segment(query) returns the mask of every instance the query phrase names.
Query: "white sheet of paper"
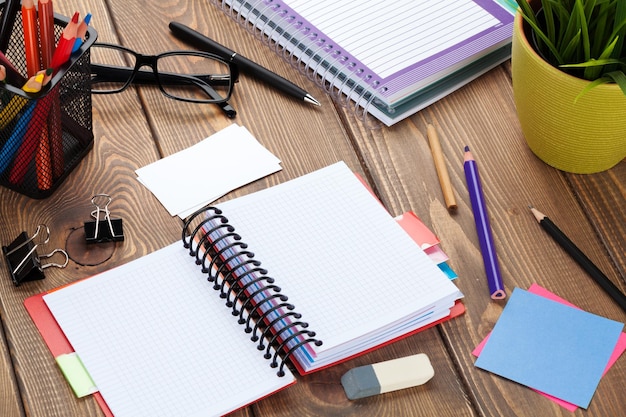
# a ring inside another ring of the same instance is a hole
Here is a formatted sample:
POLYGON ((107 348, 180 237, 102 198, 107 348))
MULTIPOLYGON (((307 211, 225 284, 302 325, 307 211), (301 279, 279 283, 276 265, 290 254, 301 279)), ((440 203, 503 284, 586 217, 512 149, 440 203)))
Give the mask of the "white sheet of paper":
POLYGON ((136 170, 138 180, 152 192, 172 216, 178 215, 183 219, 196 209, 208 204, 233 190, 258 179, 281 170, 280 160, 260 144, 252 134, 244 127, 234 124, 186 149, 136 170))

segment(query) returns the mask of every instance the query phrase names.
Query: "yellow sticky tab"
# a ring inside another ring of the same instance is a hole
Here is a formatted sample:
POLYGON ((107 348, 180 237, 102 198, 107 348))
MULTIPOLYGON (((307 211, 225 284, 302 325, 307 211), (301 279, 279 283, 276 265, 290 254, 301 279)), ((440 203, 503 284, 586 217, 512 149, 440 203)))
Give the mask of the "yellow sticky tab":
POLYGON ((97 387, 88 373, 82 362, 76 353, 72 353, 68 354, 64 354, 56 357, 56 361, 75 394, 79 398, 92 394, 98 391, 97 387))

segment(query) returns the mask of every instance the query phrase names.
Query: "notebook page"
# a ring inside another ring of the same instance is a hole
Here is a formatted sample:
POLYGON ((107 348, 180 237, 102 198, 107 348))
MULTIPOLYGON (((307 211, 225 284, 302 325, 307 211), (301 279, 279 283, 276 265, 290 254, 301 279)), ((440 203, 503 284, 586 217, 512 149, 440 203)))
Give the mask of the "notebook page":
POLYGON ((334 44, 338 45, 380 77, 384 79, 408 67, 438 54, 498 24, 498 20, 472 0, 400 0, 383 2, 372 0, 360 0, 344 2, 333 0, 281 0, 326 35, 334 44))
POLYGON ((45 301, 89 372, 115 417, 196 416, 222 415, 247 404, 293 382, 293 375, 287 370, 287 376, 280 378, 237 323, 180 242, 172 245, 122 266, 44 296, 45 301))
POLYGON ((459 291, 360 182, 344 163, 338 163, 283 184, 218 205, 252 251, 287 296, 310 327, 324 343, 315 351, 322 352, 374 331, 415 313, 432 311, 442 299, 449 309, 454 299, 462 297, 459 291))

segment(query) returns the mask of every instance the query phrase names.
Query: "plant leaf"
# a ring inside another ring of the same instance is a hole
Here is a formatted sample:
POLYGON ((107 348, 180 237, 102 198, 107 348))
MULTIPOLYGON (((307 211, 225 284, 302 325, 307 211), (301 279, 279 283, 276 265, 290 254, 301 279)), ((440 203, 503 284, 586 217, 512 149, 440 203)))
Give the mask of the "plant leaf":
POLYGON ((624 72, 620 71, 613 71, 605 74, 605 78, 607 77, 612 79, 620 88, 624 95, 626 95, 626 75, 624 72))

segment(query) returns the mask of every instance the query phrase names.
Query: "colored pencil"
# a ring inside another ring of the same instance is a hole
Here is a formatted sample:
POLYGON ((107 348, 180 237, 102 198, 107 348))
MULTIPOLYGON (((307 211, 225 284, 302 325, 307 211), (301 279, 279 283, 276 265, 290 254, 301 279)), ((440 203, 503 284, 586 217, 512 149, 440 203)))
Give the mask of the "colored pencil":
POLYGON ((66 26, 63 31, 58 44, 55 49, 50 66, 56 70, 62 65, 66 63, 69 60, 76 37, 78 26, 79 13, 75 12, 70 22, 66 26))
POLYGON ((65 171, 65 158, 63 145, 62 117, 61 113, 60 94, 57 86, 48 93, 53 96, 52 104, 48 126, 49 130, 49 137, 50 151, 52 162, 52 167, 53 179, 57 179, 62 176, 65 171))
POLYGON ((13 129, 11 134, 0 150, 0 174, 2 174, 9 166, 13 160, 13 158, 20 145, 33 113, 35 105, 35 103, 30 103, 26 108, 22 115, 18 119, 13 129))
POLYGON ((52 101, 54 97, 50 94, 41 99, 37 100, 32 116, 28 122, 28 126, 24 134, 12 166, 9 176, 9 181, 13 184, 20 184, 23 180, 34 154, 38 147, 43 130, 47 130, 46 124, 52 101))
POLYGON ((92 16, 91 13, 88 13, 81 22, 78 27, 75 41, 73 46, 72 53, 74 53, 78 51, 84 42, 90 21, 92 16))
POLYGON ((35 164, 36 162, 37 185, 40 190, 48 190, 51 188, 53 180, 50 153, 49 131, 46 125, 41 131, 41 135, 39 141, 39 145, 37 149, 36 159, 35 164))
MULTIPOLYGON (((9 181, 14 184, 20 184, 23 180, 34 153, 39 147, 40 140, 44 134, 47 139, 48 133, 47 121, 49 116, 52 101, 55 97, 50 93, 44 97, 36 101, 35 107, 33 114, 18 150, 12 167, 9 176, 9 181)), ((39 89, 49 83, 53 71, 49 69, 45 71, 39 71, 35 77, 41 78, 39 89)), ((46 155, 40 153, 39 158, 45 164, 46 155)), ((36 170, 38 171, 42 168, 36 164, 36 170)), ((50 157, 48 153, 47 160, 49 161, 50 157)))
POLYGON ((464 157, 464 169, 475 222, 477 232, 485 269, 490 295, 492 299, 504 299, 506 295, 501 275, 491 229, 477 165, 475 160, 468 146, 466 146, 464 157))
POLYGON ((445 203, 449 211, 454 211, 457 209, 457 205, 444 157, 437 131, 433 125, 429 124, 427 127, 427 134, 432 155, 442 191, 445 203))
POLYGON ((33 0, 23 0, 21 9, 24 37, 25 53, 27 68, 27 76, 30 77, 36 74, 41 69, 39 55, 39 47, 36 12, 33 0))
POLYGON ((55 46, 54 21, 54 17, 53 4, 52 0, 38 0, 38 16, 40 32, 41 54, 43 68, 48 68, 51 66, 53 53, 55 46))
POLYGON ((23 85, 26 80, 23 76, 15 67, 5 54, 0 51, 0 61, 5 67, 7 71, 6 79, 7 83, 15 86, 19 86, 23 85))

